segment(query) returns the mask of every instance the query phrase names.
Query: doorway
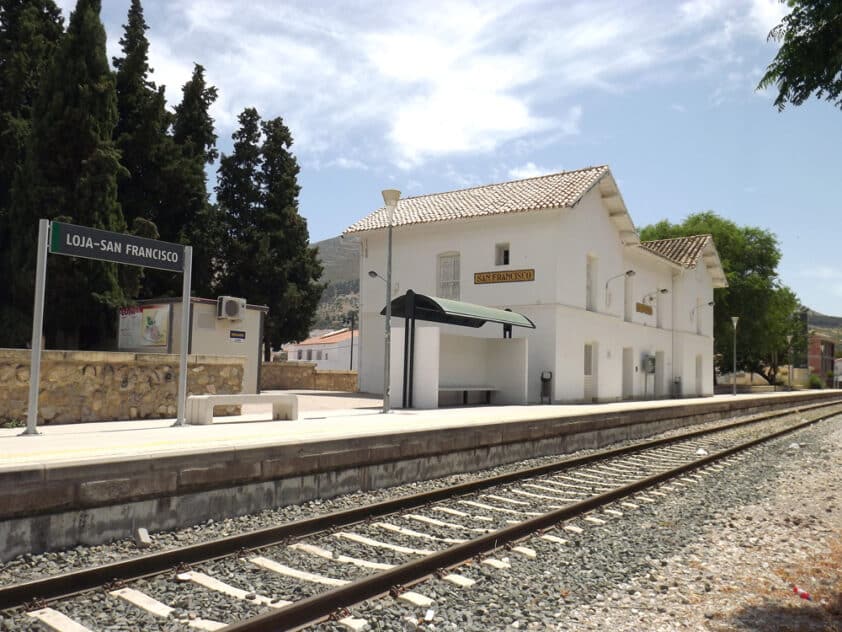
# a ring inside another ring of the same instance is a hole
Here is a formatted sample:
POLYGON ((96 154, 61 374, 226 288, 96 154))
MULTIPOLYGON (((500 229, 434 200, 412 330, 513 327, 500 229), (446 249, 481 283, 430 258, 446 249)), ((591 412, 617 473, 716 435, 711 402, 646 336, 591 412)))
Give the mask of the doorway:
POLYGON ((633 383, 634 378, 633 355, 633 347, 623 347, 622 364, 622 400, 628 400, 633 399, 634 392, 633 383))
POLYGON ((584 345, 584 381, 583 398, 586 403, 594 401, 597 397, 597 345, 594 343, 588 343, 584 345))
POLYGON ((664 379, 665 373, 664 369, 665 355, 663 351, 657 351, 656 355, 654 395, 656 399, 665 397, 664 388, 664 379))
POLYGON ((702 354, 697 354, 695 358, 695 391, 698 396, 703 396, 702 371, 702 354))

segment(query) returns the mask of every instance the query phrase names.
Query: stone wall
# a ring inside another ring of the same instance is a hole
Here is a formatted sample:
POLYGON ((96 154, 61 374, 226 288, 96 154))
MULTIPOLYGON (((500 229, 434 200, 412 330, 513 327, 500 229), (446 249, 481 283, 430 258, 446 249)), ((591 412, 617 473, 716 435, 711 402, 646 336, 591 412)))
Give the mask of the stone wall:
POLYGON ((323 370, 318 370, 315 363, 303 362, 272 362, 262 364, 261 368, 260 385, 261 390, 305 389, 352 392, 356 392, 358 388, 357 371, 323 370))
MULTIPOLYGON (((110 352, 46 351, 42 353, 39 404, 39 424, 175 417, 177 392, 179 359, 177 355, 110 352)), ((246 358, 192 355, 188 359, 188 394, 241 393, 246 358)), ((25 419, 28 403, 30 364, 30 350, 0 349, 0 419, 25 419)))

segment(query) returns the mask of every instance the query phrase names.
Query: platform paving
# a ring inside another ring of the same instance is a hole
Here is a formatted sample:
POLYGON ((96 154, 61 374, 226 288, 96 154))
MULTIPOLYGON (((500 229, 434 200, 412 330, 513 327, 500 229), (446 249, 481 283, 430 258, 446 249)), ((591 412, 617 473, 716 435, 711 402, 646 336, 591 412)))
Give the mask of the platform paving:
POLYGON ((462 428, 506 422, 523 422, 577 418, 597 414, 621 414, 626 412, 682 406, 688 407, 740 400, 776 398, 783 400, 804 395, 803 391, 737 395, 719 395, 703 398, 653 400, 582 405, 472 406, 426 410, 395 410, 383 415, 381 398, 366 395, 312 391, 283 391, 299 395, 299 421, 271 421, 271 405, 245 405, 242 416, 215 417, 212 425, 173 427, 174 419, 137 420, 39 426, 39 436, 21 436, 21 428, 0 428, 0 473, 41 465, 50 466, 112 461, 135 457, 171 456, 271 446, 296 445, 342 439, 356 439, 442 429, 462 428))

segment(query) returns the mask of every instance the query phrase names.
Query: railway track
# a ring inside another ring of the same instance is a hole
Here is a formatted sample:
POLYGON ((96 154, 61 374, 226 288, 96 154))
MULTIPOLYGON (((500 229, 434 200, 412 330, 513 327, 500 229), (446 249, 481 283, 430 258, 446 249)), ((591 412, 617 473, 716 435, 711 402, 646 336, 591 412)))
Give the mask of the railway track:
POLYGON ((351 615, 346 608, 386 593, 422 609, 432 605, 422 582, 432 579, 470 590, 475 580, 461 565, 469 561, 493 568, 505 568, 508 556, 530 557, 537 553, 522 540, 533 536, 563 547, 565 535, 585 527, 617 518, 679 486, 700 484, 699 472, 725 467, 716 463, 757 445, 842 412, 842 402, 815 405, 758 415, 733 423, 551 463, 488 478, 179 549, 1 588, 0 609, 18 621, 38 622, 48 629, 77 632, 102 629, 133 629, 278 630, 295 629, 329 619, 348 629, 364 629, 366 622, 351 615))

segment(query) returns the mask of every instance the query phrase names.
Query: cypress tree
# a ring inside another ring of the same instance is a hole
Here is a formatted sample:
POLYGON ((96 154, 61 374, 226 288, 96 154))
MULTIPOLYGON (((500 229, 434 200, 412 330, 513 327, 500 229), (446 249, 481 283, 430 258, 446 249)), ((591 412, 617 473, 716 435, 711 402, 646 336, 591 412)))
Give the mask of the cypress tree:
POLYGON ((261 169, 262 197, 262 212, 255 218, 256 230, 262 237, 260 241, 260 266, 270 272, 266 283, 258 284, 256 289, 261 301, 270 306, 270 313, 266 324, 264 337, 265 359, 270 360, 271 347, 308 337, 320 297, 326 285, 318 283, 323 271, 317 249, 309 246, 309 236, 306 220, 298 214, 298 197, 300 190, 297 179, 300 169, 296 159, 290 150, 294 139, 280 117, 263 123, 264 142, 262 149, 263 164, 261 169))
POLYGON ((166 133, 169 123, 163 90, 149 80, 147 27, 140 0, 132 0, 124 33, 120 41, 123 57, 115 57, 118 120, 114 135, 116 144, 121 153, 123 165, 128 172, 119 181, 118 195, 126 223, 132 225, 134 219, 139 217, 156 223, 167 203, 162 194, 162 172, 166 167, 166 163, 174 159, 175 148, 166 133))
MULTIPOLYGON (((163 175, 164 187, 163 198, 166 203, 156 221, 162 239, 193 245, 193 262, 192 285, 195 295, 214 296, 222 234, 222 228, 216 207, 209 203, 205 167, 217 158, 215 126, 208 110, 217 97, 217 88, 206 85, 203 66, 195 64, 191 79, 183 87, 183 96, 173 115, 172 158, 163 175)), ((144 294, 149 297, 181 294, 180 279, 157 271, 148 271, 144 294)))
POLYGON ((316 249, 310 248, 306 222, 298 213, 298 163, 290 151, 293 139, 280 117, 263 123, 255 109, 247 108, 239 117, 240 128, 233 134, 235 151, 229 156, 223 155, 220 163, 217 198, 226 222, 225 273, 221 283, 224 293, 242 296, 254 303, 267 304, 271 310, 264 332, 264 348, 267 358, 271 346, 305 338, 312 322, 316 306, 324 286, 317 282, 323 269, 316 256, 316 249))
POLYGON ((26 317, 29 307, 13 303, 8 280, 16 276, 9 254, 10 244, 17 240, 16 226, 11 224, 9 217, 12 185, 16 174, 23 166, 26 144, 29 136, 32 110, 42 75, 63 32, 63 22, 59 9, 52 0, 0 0, 0 278, 5 280, 0 285, 0 347, 22 344, 21 336, 26 330, 26 317))
MULTIPOLYGON (((24 168, 13 186, 12 221, 22 232, 10 249, 14 269, 20 271, 13 288, 15 304, 31 305, 37 218, 60 219, 81 225, 122 232, 126 227, 117 196, 117 178, 123 171, 112 137, 117 120, 115 80, 106 55, 106 36, 100 17, 101 0, 78 0, 67 30, 45 74, 33 109, 32 126, 24 168)), ((89 348, 108 346, 116 320, 113 308, 126 302, 119 284, 116 264, 58 256, 50 258, 45 326, 48 345, 89 348)))

